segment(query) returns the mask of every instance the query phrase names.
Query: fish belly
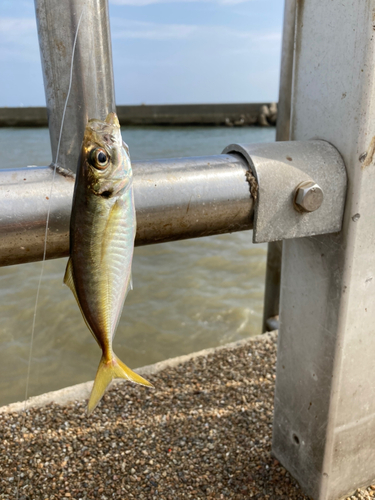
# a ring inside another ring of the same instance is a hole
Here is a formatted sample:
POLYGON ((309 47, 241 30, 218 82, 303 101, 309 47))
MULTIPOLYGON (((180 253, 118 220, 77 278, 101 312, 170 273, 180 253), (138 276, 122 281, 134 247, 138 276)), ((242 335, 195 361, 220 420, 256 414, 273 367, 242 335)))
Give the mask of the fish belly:
POLYGON ((119 321, 131 279, 131 267, 134 245, 135 229, 135 215, 132 189, 129 189, 125 194, 117 198, 104 199, 95 195, 87 196, 82 204, 76 203, 77 210, 72 224, 71 259, 73 277, 78 301, 83 315, 94 336, 104 351, 112 352, 112 340, 119 321))

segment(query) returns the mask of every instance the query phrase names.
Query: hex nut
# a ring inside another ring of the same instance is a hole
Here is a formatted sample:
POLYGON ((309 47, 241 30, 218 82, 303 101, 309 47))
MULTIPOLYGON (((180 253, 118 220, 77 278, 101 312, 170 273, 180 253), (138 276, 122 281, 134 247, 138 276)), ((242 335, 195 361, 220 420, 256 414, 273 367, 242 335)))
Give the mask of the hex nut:
POLYGON ((305 181, 298 185, 295 191, 294 204, 296 210, 302 212, 312 212, 318 209, 322 204, 324 195, 322 190, 319 185, 312 181, 305 181))

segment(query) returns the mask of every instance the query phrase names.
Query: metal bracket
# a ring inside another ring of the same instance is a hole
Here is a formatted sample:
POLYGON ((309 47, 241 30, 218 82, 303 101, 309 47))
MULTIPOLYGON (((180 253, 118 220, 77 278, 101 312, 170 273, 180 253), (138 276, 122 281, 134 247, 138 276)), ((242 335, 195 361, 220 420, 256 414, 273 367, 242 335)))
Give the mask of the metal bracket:
POLYGON ((258 191, 254 214, 253 239, 254 243, 268 242, 335 232, 341 231, 345 203, 347 179, 345 165, 340 154, 330 143, 320 140, 310 141, 290 141, 260 144, 231 144, 224 149, 223 154, 239 153, 245 157, 249 164, 250 169, 258 184, 258 191), (317 210, 309 212, 302 211, 295 207, 296 190, 301 183, 309 181, 318 185, 323 193, 323 200, 317 210))

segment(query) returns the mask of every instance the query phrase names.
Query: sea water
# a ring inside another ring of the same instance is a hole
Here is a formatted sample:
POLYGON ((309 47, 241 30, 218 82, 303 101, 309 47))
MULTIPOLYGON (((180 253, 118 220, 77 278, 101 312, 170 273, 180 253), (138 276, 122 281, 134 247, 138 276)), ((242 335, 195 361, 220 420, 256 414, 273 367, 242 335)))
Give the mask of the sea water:
MULTIPOLYGON (((252 231, 221 235, 136 248, 133 261, 133 291, 128 295, 114 342, 114 350, 123 361, 133 368, 255 335, 261 333, 266 251, 266 245, 252 245, 252 231)), ((35 395, 93 379, 102 353, 86 327, 71 291, 62 284, 67 259, 46 261, 39 302, 32 358, 29 395, 35 395)), ((33 312, 41 262, 0 268, 0 405, 21 400, 24 396, 33 312)), ((275 128, 175 127, 122 127, 122 136, 129 146, 132 160, 221 154, 224 147, 232 143, 271 142, 275 140, 275 128)), ((51 161, 48 129, 2 128, 0 132, 1 168, 15 168, 30 165, 48 165, 51 161)))

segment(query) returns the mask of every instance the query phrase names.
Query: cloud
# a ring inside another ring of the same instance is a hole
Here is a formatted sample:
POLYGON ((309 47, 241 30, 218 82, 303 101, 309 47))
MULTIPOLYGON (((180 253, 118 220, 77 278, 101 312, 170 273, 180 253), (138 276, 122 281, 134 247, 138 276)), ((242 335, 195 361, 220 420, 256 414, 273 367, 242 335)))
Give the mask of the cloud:
POLYGON ((258 35, 258 41, 266 41, 277 42, 281 42, 282 38, 282 34, 281 31, 277 31, 277 32, 262 33, 258 35))
POLYGON ((21 35, 28 34, 31 32, 36 31, 36 22, 35 18, 30 18, 0 17, 0 30, 2 34, 2 38, 5 34, 5 36, 13 38, 17 38, 21 35))
POLYGON ((231 39, 236 45, 241 40, 248 40, 254 43, 264 43, 264 44, 276 42, 278 45, 281 41, 281 32, 250 31, 242 31, 224 26, 217 25, 209 26, 205 25, 165 24, 135 21, 127 19, 123 19, 116 17, 111 23, 113 40, 126 39, 140 39, 161 41, 166 40, 181 40, 185 39, 196 40, 207 40, 211 42, 215 39, 219 42, 224 41, 226 45, 231 39))
POLYGON ((112 21, 112 37, 114 40, 119 39, 137 39, 160 40, 183 39, 188 37, 198 28, 194 25, 172 24, 160 24, 128 20, 121 20, 117 18, 112 21))
POLYGON ((253 0, 110 0, 110 3, 114 5, 119 5, 138 6, 140 7, 154 4, 169 3, 191 3, 196 2, 217 3, 223 5, 235 5, 247 2, 253 0))
POLYGON ((37 35, 36 18, 26 18, 2 17, 0 20, 0 31, 1 35, 0 40, 0 60, 4 61, 9 60, 13 63, 15 59, 23 61, 39 60, 38 39, 37 35))

